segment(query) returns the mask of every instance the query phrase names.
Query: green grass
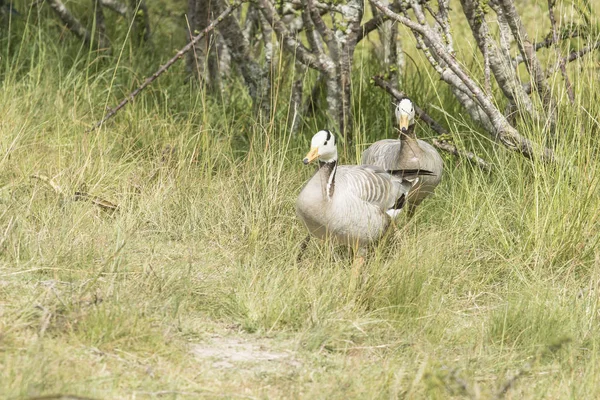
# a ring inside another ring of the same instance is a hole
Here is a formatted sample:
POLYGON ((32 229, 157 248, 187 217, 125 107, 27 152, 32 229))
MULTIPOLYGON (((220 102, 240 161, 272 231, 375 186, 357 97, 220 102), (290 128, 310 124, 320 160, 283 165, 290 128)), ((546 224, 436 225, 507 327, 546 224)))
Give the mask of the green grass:
MULTIPOLYGON (((203 397, 300 398, 492 398, 501 392, 507 398, 598 398, 600 361, 597 290, 600 277, 597 118, 599 114, 596 55, 571 68, 576 88, 576 106, 568 105, 559 76, 551 82, 555 94, 561 94, 556 152, 561 161, 557 166, 528 160, 493 144, 459 109, 448 90, 432 75, 409 64, 405 88, 453 131, 455 142, 481 155, 496 166, 491 174, 444 155, 446 172, 437 194, 422 205, 413 220, 404 220, 372 251, 364 267, 355 265, 345 251, 313 240, 302 262, 296 263, 297 249, 306 232, 294 216, 295 196, 313 171, 301 164, 312 134, 325 124, 323 114, 307 121, 298 137, 289 134, 289 81, 282 79, 273 118, 257 119, 239 81, 226 82, 231 87, 221 99, 212 99, 186 80, 185 66, 177 65, 99 131, 84 133, 105 111, 171 54, 130 47, 122 31, 110 57, 89 52, 44 14, 13 21, 0 38, 1 65, 0 116, 0 398, 16 399, 61 393, 103 398, 203 397), (220 358, 194 356, 194 347, 218 343, 220 337, 244 341, 271 352, 291 354, 287 362, 243 360, 231 368, 214 367, 220 358), (66 194, 84 189, 120 206, 112 215, 89 203, 62 198, 31 174, 51 176, 66 194)), ((370 44, 359 50, 355 77, 356 147, 341 150, 342 162, 355 163, 363 147, 390 131, 388 97, 367 80, 381 70, 370 57, 370 44)), ((180 41, 159 30, 151 46, 176 49, 180 41)), ((523 123, 520 131, 538 142, 547 141, 540 128, 523 123)), ((434 133, 419 125, 419 136, 432 137, 434 133)), ((416 63, 424 64, 418 53, 411 53, 416 63)))

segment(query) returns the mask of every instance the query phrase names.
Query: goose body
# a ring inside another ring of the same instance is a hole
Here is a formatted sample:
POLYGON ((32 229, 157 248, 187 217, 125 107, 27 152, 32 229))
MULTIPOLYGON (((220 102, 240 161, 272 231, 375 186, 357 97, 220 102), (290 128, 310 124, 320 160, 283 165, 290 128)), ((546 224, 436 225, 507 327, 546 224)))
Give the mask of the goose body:
POLYGON ((377 165, 394 176, 403 175, 405 170, 424 170, 431 171, 430 175, 421 176, 417 183, 411 188, 407 198, 407 204, 411 212, 427 197, 431 195, 441 180, 443 171, 443 160, 435 148, 425 141, 416 139, 414 132, 414 107, 411 101, 406 98, 401 100, 396 109, 396 117, 399 123, 401 134, 399 139, 385 139, 376 142, 364 151, 362 157, 362 165, 377 165))
POLYGON ((392 175, 379 167, 362 165, 338 165, 334 136, 328 131, 320 131, 313 138, 311 150, 303 162, 307 163, 319 157, 319 166, 317 171, 302 189, 296 201, 296 214, 305 225, 311 234, 319 238, 332 237, 337 243, 362 247, 379 239, 387 229, 393 216, 403 207, 406 197, 411 188, 419 178, 404 178, 392 175))
POLYGON ((443 161, 441 157, 434 147, 425 141, 408 138, 404 140, 400 139, 385 139, 376 142, 364 151, 362 157, 362 165, 376 165, 393 175, 398 175, 403 176, 405 170, 411 170, 418 171, 422 170, 431 171, 431 175, 422 175, 417 182, 410 190, 407 200, 407 204, 412 207, 416 207, 427 197, 431 195, 441 180, 443 171, 443 161))

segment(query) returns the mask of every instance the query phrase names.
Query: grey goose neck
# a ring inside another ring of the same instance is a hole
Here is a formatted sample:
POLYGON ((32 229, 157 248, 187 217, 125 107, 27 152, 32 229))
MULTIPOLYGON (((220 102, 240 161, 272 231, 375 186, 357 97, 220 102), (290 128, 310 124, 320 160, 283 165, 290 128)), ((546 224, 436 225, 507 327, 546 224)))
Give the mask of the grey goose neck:
POLYGON ((406 131, 406 132, 399 131, 399 140, 404 141, 409 139, 416 140, 415 129, 415 124, 411 124, 413 125, 409 125, 406 131))
POLYGON ((334 193, 335 189, 335 177, 337 169, 337 160, 326 162, 319 160, 319 168, 317 173, 321 175, 321 182, 323 193, 325 193, 328 199, 331 199, 334 193))

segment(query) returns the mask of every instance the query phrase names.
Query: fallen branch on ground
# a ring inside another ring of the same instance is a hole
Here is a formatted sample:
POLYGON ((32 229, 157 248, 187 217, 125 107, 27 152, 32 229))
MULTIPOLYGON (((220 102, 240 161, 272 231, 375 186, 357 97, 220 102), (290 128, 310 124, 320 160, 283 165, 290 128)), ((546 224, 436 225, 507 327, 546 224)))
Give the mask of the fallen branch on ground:
MULTIPOLYGON (((466 150, 460 149, 450 142, 444 139, 433 139, 432 141, 435 147, 455 156, 467 159, 474 164, 487 171, 491 170, 490 164, 478 156, 471 152, 466 150)), ((441 135, 448 135, 449 131, 437 122, 422 109, 415 105, 415 110, 418 117, 437 133, 441 135)), ((397 100, 401 100, 406 94, 392 87, 392 85, 381 77, 379 76, 374 76, 373 79, 376 85, 385 90, 397 100)))
POLYGON ((53 189, 58 195, 63 196, 64 196, 64 193, 61 187, 57 184, 50 178, 44 175, 36 174, 34 174, 29 177, 36 179, 37 179, 45 183, 53 189))
POLYGON ((94 195, 91 195, 85 192, 79 191, 74 193, 74 201, 85 200, 90 201, 90 202, 107 211, 115 211, 118 209, 118 205, 94 195))
POLYGON ((187 53, 200 40, 208 33, 213 30, 230 14, 246 0, 241 0, 234 3, 224 11, 199 34, 196 36, 173 57, 165 64, 158 69, 153 75, 148 78, 137 88, 122 100, 116 107, 112 109, 105 115, 103 119, 98 122, 91 128, 85 131, 89 133, 102 126, 105 122, 111 118, 122 108, 128 103, 144 89, 148 86, 170 67, 187 53))
MULTIPOLYGON (((118 210, 118 205, 94 195, 91 195, 83 191, 75 191, 73 199, 75 201, 86 200, 106 211, 114 212, 114 211, 118 210)), ((66 195, 63 189, 52 179, 44 175, 38 174, 34 174, 29 177, 42 181, 47 184, 57 194, 63 199, 66 195)))

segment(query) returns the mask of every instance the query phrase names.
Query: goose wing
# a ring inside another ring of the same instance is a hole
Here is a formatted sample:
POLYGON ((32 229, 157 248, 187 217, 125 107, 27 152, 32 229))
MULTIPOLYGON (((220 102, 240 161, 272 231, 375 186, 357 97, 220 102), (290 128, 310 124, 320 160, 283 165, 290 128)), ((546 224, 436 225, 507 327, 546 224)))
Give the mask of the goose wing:
POLYGON ((407 168, 401 164, 401 153, 402 143, 400 140, 392 139, 384 139, 374 143, 363 152, 362 157, 362 165, 375 165, 380 167, 387 171, 392 171, 407 168))
POLYGON ((408 180, 398 177, 393 176, 381 168, 375 166, 365 165, 358 166, 345 166, 339 169, 337 178, 336 191, 342 191, 342 196, 354 196, 365 202, 380 208, 384 212, 402 205, 407 194, 414 183, 408 180))

